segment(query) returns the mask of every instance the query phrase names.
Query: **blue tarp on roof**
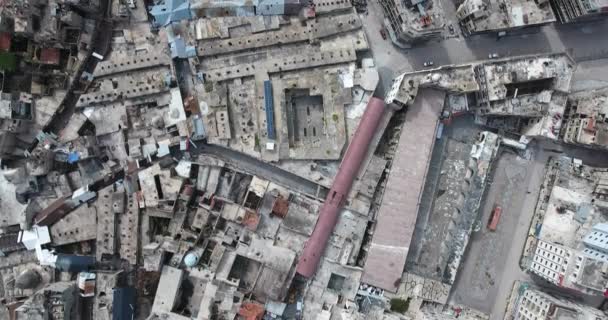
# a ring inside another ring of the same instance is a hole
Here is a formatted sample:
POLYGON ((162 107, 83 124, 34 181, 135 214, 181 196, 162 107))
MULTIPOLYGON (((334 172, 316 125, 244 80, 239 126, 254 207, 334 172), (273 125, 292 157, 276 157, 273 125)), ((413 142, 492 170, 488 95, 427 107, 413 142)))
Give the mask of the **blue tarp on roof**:
POLYGON ((170 45, 171 54, 172 58, 188 58, 196 56, 196 50, 194 46, 187 46, 185 42, 182 38, 175 38, 171 40, 170 45))
POLYGON ((79 154, 76 152, 72 152, 68 154, 67 162, 70 164, 76 163, 80 158, 79 154))
POLYGON ((152 6, 150 10, 150 14, 154 17, 153 25, 156 27, 166 26, 173 22, 177 22, 183 20, 190 20, 192 17, 190 7, 190 2, 187 0, 164 0, 156 5, 152 6))

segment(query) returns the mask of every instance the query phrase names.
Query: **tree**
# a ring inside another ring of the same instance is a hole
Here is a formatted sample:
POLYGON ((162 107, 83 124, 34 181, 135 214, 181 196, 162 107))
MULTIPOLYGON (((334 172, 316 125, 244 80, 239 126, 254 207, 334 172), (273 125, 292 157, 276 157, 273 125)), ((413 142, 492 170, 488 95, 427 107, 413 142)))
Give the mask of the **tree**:
POLYGON ((16 69, 17 61, 15 54, 8 52, 0 52, 0 70, 5 71, 13 71, 16 69))
POLYGON ((402 314, 406 312, 408 310, 409 306, 409 299, 405 300, 397 298, 394 298, 390 300, 390 310, 394 312, 402 313, 402 314))

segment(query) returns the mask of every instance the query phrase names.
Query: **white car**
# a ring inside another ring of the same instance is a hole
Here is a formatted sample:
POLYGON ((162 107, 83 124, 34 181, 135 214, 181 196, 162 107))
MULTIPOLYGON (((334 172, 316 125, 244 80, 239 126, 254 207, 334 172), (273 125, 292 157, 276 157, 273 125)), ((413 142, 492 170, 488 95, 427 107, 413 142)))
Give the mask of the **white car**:
POLYGON ((425 67, 429 67, 434 65, 434 62, 432 61, 426 61, 428 62, 424 62, 423 66, 425 67))
POLYGON ((488 58, 491 59, 499 58, 499 54, 495 53, 492 53, 488 55, 488 58))

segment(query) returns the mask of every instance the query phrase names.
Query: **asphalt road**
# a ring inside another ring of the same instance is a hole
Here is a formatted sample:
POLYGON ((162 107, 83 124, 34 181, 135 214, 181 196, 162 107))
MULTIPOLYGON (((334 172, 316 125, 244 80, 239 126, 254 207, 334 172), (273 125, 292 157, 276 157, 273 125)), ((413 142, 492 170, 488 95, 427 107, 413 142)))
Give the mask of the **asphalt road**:
MULTIPOLYGON (((502 56, 513 56, 529 54, 567 52, 578 62, 608 58, 608 19, 581 24, 544 26, 530 34, 507 36, 498 40, 495 36, 487 35, 477 35, 466 38, 461 36, 457 38, 453 37, 420 44, 410 49, 402 49, 393 45, 389 39, 385 40, 380 36, 383 18, 382 10, 377 0, 369 0, 368 5, 368 14, 361 15, 374 58, 381 77, 381 87, 377 92, 381 94, 396 75, 402 72, 422 69, 424 61, 433 61, 436 66, 452 64, 459 64, 473 61, 487 59, 489 53, 497 53, 502 56)), ((452 21, 454 7, 446 6, 444 2, 444 9, 448 18, 446 22, 456 25, 456 21, 452 21)))

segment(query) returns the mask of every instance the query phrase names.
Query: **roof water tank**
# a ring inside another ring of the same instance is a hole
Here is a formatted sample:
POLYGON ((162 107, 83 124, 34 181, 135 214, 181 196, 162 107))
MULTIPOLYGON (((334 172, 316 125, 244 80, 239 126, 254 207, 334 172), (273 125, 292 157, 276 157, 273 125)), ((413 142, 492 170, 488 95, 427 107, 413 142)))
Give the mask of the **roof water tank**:
POLYGON ((186 255, 184 259, 184 263, 187 267, 191 268, 195 266, 198 262, 199 258, 196 254, 191 252, 186 255))

